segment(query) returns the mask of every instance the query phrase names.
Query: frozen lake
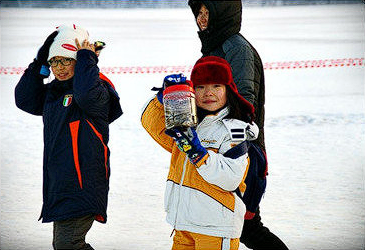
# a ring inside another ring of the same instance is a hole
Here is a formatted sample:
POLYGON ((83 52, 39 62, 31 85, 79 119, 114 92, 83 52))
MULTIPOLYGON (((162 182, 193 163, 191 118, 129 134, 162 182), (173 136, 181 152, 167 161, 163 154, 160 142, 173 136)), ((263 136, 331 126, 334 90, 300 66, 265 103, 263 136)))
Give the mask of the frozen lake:
MULTIPOLYGON (((342 249, 365 249, 365 69, 364 64, 365 40, 365 16, 364 5, 346 5, 316 6, 249 8, 243 10, 242 34, 257 48, 264 62, 280 62, 350 58, 362 58, 362 65, 266 70, 266 121, 265 132, 269 164, 268 186, 261 207, 263 222, 287 244, 290 249, 342 249)), ((60 24, 76 24, 88 29, 92 40, 104 40, 107 44, 100 57, 99 67, 136 67, 160 65, 192 65, 200 56, 200 44, 192 13, 186 9, 22 9, 0 8, 1 34, 1 67, 26 67, 32 60, 46 37, 60 24)), ((169 155, 150 138, 140 125, 140 113, 145 102, 153 93, 149 90, 154 86, 160 86, 165 73, 123 74, 107 73, 120 95, 124 115, 110 126, 111 176, 107 225, 95 223, 86 240, 96 249, 112 250, 171 249, 172 241, 170 235, 172 228, 165 221, 165 213, 163 209, 163 196, 169 163, 169 155)), ((14 87, 20 78, 19 74, 0 74, 1 188, 0 248, 4 250, 45 250, 51 248, 52 234, 52 225, 38 222, 42 201, 42 119, 28 114, 16 108, 14 101, 14 87)), ((241 244, 240 249, 247 249, 241 244)))

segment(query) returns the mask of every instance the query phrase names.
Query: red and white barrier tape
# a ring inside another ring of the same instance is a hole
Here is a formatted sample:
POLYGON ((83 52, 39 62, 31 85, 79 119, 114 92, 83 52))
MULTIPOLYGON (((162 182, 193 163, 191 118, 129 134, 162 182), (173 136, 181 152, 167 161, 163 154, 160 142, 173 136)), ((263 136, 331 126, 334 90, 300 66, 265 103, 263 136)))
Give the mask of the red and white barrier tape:
POLYGON ((266 70, 289 69, 299 69, 316 68, 320 68, 343 67, 364 66, 364 58, 344 58, 342 59, 333 59, 315 60, 311 60, 295 61, 264 63, 264 69, 266 70))
MULTIPOLYGON (((345 58, 341 59, 332 59, 310 60, 295 61, 273 62, 268 62, 264 63, 264 69, 267 70, 295 69, 327 68, 340 67, 365 67, 364 58, 345 58)), ((149 74, 172 73, 180 73, 178 72, 190 73, 192 69, 193 65, 183 65, 181 66, 125 66, 105 67, 101 67, 100 71, 105 74, 149 74)), ((6 67, 0 66, 0 75, 15 75, 22 74, 27 67, 6 67)))

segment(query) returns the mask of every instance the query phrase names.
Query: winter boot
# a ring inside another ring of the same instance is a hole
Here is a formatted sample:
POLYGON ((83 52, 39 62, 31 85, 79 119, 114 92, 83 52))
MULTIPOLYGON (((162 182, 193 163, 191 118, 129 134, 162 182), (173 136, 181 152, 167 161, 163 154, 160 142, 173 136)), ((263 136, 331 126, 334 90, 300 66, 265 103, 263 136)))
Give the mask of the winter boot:
POLYGON ((242 233, 240 238, 240 242, 244 244, 248 248, 255 250, 288 250, 288 247, 274 234, 266 227, 265 227, 261 221, 260 213, 258 209, 253 219, 245 220, 242 233))

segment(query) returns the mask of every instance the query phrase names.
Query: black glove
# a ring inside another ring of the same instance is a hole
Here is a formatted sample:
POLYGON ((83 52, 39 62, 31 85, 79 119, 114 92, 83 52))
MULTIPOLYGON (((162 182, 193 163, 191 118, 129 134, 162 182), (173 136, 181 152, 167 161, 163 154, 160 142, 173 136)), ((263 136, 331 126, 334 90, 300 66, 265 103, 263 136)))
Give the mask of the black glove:
POLYGON ((38 51, 37 55, 36 60, 41 66, 39 73, 41 76, 45 78, 49 76, 50 72, 49 69, 49 65, 47 60, 49 55, 49 49, 58 33, 58 31, 54 31, 53 33, 48 36, 44 43, 40 48, 38 51))

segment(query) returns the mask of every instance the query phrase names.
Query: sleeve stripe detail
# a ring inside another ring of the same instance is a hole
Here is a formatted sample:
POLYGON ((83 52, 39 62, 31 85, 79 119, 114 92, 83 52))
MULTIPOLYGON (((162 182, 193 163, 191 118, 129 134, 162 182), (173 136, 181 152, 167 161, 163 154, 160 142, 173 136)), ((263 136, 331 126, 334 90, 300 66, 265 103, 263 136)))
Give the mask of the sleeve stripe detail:
POLYGON ((244 139, 245 137, 245 135, 243 134, 232 134, 232 138, 235 139, 239 138, 244 139))
POLYGON ((231 159, 236 159, 243 155, 247 153, 248 151, 247 141, 244 141, 239 144, 225 152, 224 155, 226 157, 233 158, 231 159))

